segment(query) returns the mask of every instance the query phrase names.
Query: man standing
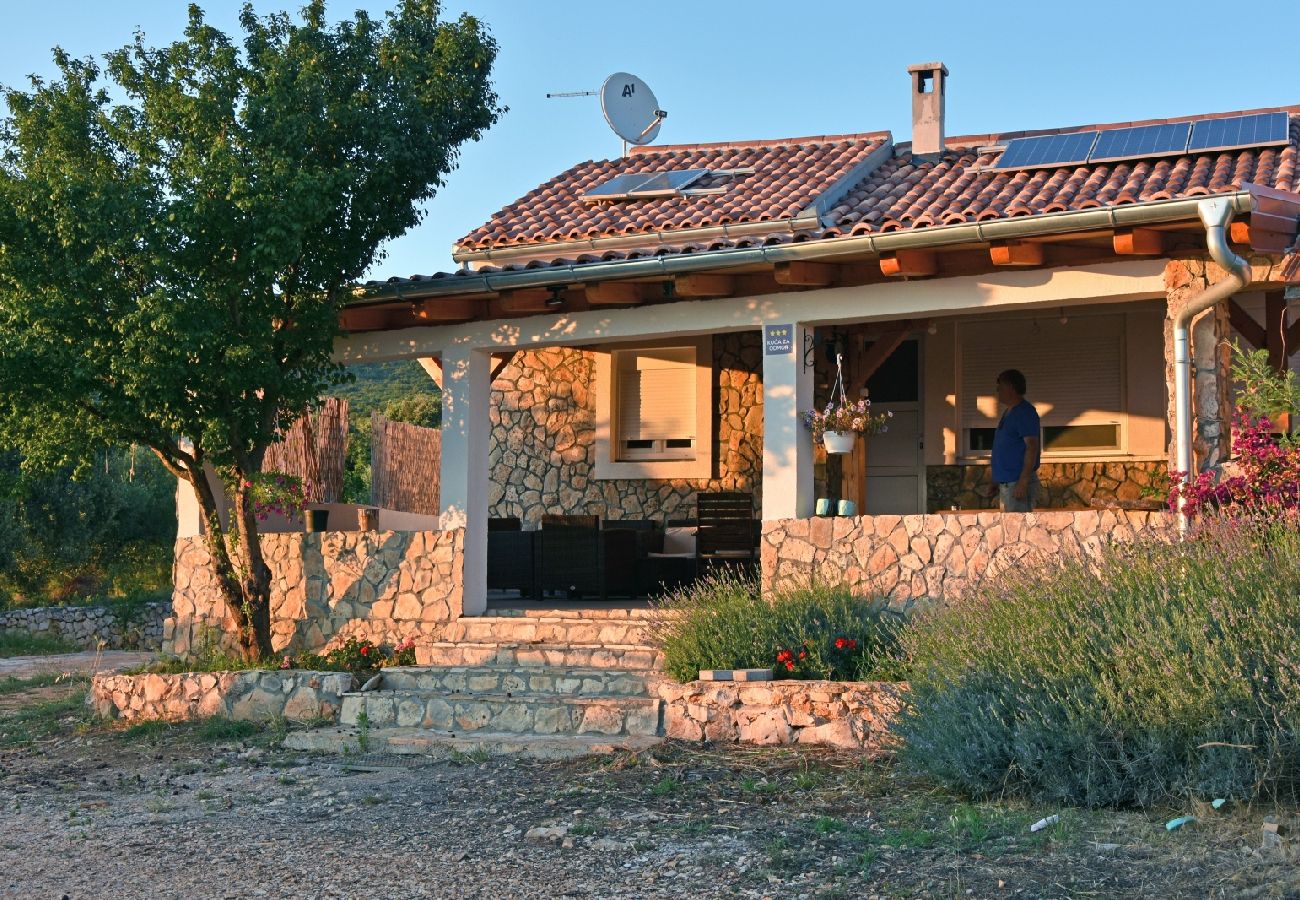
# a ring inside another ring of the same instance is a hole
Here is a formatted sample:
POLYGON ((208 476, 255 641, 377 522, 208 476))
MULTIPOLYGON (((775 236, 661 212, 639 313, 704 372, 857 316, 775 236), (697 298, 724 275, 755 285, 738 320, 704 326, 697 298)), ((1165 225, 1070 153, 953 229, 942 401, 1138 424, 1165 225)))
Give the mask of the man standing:
POLYGON ((1025 376, 1017 369, 1008 369, 997 376, 997 398, 1004 410, 994 435, 991 464, 992 477, 997 486, 1000 505, 1002 512, 1031 512, 1038 485, 1037 472, 1040 460, 1041 440, 1040 418, 1034 406, 1025 399, 1027 389, 1025 376))

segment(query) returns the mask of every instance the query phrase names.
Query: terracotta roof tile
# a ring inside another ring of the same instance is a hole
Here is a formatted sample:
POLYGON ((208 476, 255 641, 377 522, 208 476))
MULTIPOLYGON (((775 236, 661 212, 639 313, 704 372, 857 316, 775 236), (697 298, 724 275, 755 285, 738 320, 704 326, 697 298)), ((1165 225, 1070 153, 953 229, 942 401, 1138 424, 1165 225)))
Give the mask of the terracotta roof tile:
POLYGON ((477 249, 612 235, 667 232, 684 228, 793 218, 807 208, 819 195, 885 143, 887 132, 753 144, 735 143, 694 147, 638 147, 628 158, 580 163, 495 214, 488 222, 458 242, 458 249, 477 249), (674 170, 701 169, 717 170, 754 168, 754 174, 708 177, 691 188, 725 188, 722 194, 688 196, 595 203, 581 199, 585 192, 620 174, 674 170))

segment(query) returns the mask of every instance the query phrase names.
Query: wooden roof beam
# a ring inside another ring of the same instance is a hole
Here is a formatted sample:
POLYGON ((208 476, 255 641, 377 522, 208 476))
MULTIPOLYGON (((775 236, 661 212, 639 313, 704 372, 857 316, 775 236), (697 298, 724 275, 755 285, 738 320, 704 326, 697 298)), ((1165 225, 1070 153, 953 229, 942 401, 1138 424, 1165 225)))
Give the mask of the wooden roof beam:
POLYGON ((879 266, 884 275, 896 277, 918 277, 934 275, 938 270, 936 252, 929 250, 900 250, 880 257, 879 266))
POLYGON ((484 308, 477 300, 467 297, 445 297, 412 302, 411 313, 418 319, 426 323, 458 323, 472 320, 484 308))
POLYGON ((505 292, 492 302, 493 315, 520 315, 545 312, 553 308, 551 304, 554 296, 552 292, 542 288, 531 288, 505 292))
POLYGON ((677 276, 674 280, 674 294, 680 298, 710 298, 731 296, 734 292, 734 278, 729 275, 698 273, 677 276))
POLYGON ((590 306, 623 306, 638 305, 650 298, 652 286, 633 282, 608 281, 586 284, 585 291, 587 300, 590 306))
POLYGON ((1116 232, 1112 239, 1114 252, 1119 255, 1161 255, 1165 249, 1164 233, 1152 229, 1142 228, 1134 228, 1116 232))
POLYGON ((1035 266, 1044 264, 1044 252, 1043 245, 1039 243, 1020 241, 996 242, 990 246, 990 257, 993 264, 999 266, 1035 266))
POLYGON ((836 283, 838 276, 838 267, 833 264, 808 261, 791 261, 776 264, 774 275, 776 281, 783 286, 800 287, 826 287, 836 283))

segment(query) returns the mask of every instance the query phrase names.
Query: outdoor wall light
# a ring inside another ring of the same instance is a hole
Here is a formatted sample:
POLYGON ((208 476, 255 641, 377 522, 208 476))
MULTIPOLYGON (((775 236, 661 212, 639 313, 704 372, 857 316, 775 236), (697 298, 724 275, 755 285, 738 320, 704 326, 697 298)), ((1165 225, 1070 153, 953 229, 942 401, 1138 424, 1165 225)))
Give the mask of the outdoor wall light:
POLYGON ((546 289, 550 292, 550 297, 545 301, 545 305, 549 308, 556 308, 562 306, 565 302, 567 298, 567 288, 561 284, 556 286, 550 286, 546 289))

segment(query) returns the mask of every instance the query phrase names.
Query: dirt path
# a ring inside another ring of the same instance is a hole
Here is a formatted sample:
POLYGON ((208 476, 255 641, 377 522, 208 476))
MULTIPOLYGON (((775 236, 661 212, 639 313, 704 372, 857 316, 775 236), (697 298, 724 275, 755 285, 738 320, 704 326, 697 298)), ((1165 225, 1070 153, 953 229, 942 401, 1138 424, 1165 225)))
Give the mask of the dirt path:
POLYGON ((57 674, 89 675, 95 672, 119 671, 144 665, 154 658, 155 654, 147 652, 119 651, 81 651, 72 653, 43 656, 20 656, 0 659, 0 680, 9 677, 26 679, 40 675, 57 674))
POLYGON ((398 757, 323 758, 276 749, 277 735, 226 722, 183 726, 145 725, 122 731, 87 725, 76 695, 0 717, 0 896, 92 898, 131 897, 639 898, 1100 897, 1283 897, 1300 895, 1294 849, 1257 851, 1262 810, 1218 814, 1203 827, 1165 832, 1165 813, 1119 814, 1064 810, 1060 825, 1032 835, 1027 826, 1048 810, 1011 803, 967 803, 886 765, 843 754, 731 748, 709 751, 670 743, 648 754, 552 763, 474 759, 422 765, 398 757))

